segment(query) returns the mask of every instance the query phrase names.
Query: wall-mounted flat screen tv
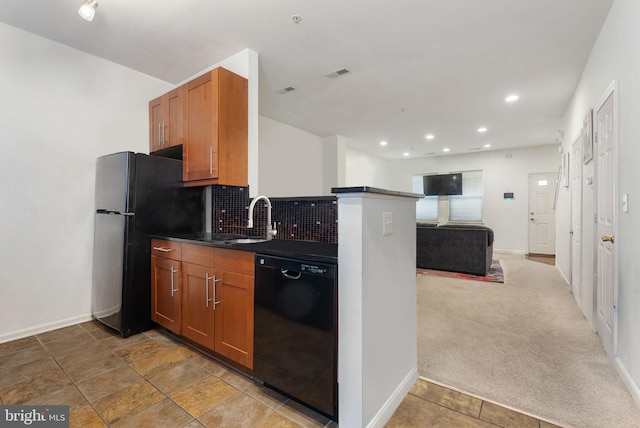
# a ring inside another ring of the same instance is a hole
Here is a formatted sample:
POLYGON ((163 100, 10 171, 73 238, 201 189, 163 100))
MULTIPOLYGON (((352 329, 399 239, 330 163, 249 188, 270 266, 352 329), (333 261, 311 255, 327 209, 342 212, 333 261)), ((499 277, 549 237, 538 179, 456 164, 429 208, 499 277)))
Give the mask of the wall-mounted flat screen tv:
POLYGON ((454 195, 463 195, 462 173, 456 173, 453 174, 427 175, 423 177, 424 194, 427 196, 454 195))

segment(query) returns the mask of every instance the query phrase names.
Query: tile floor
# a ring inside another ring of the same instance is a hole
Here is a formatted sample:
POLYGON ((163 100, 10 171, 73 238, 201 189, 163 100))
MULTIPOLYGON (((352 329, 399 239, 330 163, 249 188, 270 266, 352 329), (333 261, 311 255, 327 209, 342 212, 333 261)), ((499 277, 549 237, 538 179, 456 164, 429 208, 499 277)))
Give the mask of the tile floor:
MULTIPOLYGON (((70 406, 70 419, 72 427, 237 427, 338 427, 335 423, 203 355, 160 331, 153 330, 123 339, 93 321, 0 344, 0 404, 64 404, 70 406)), ((388 423, 387 427, 533 427, 546 428, 554 426, 482 400, 423 380, 419 380, 388 423)))

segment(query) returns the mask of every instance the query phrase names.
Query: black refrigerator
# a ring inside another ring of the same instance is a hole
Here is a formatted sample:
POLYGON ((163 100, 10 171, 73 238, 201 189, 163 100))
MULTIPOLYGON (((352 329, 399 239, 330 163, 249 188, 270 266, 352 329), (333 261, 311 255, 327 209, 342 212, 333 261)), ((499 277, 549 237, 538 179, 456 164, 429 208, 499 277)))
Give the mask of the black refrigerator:
POLYGON ((143 331, 151 327, 150 258, 150 234, 187 234, 202 233, 204 224, 204 197, 203 188, 184 188, 182 182, 182 161, 130 152, 120 152, 97 158, 95 199, 96 205, 94 239, 92 287, 92 318, 117 331, 124 337, 143 331))

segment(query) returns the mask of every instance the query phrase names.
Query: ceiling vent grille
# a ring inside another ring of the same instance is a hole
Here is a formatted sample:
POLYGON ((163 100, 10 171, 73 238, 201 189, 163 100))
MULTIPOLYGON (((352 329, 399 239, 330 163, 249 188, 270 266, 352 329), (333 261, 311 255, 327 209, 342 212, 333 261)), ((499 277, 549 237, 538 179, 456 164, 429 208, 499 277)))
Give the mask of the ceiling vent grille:
POLYGON ((296 88, 289 86, 290 87, 286 87, 277 91, 275 91, 279 94, 285 94, 292 91, 296 90, 296 88))
POLYGON ((340 76, 350 73, 350 71, 345 68, 331 72, 325 75, 329 78, 334 79, 340 76))

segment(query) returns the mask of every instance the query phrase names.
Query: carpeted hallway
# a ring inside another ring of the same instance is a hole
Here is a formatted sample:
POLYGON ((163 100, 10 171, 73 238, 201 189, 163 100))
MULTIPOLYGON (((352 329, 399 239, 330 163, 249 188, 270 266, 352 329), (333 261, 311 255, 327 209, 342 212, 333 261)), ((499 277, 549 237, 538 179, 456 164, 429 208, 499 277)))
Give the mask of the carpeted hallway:
POLYGON ((597 335, 592 332, 555 266, 528 260, 522 255, 498 253, 493 256, 501 261, 505 274, 505 284, 439 277, 417 274, 418 309, 418 370, 420 375, 565 426, 585 428, 640 427, 640 412, 605 353, 597 335))

